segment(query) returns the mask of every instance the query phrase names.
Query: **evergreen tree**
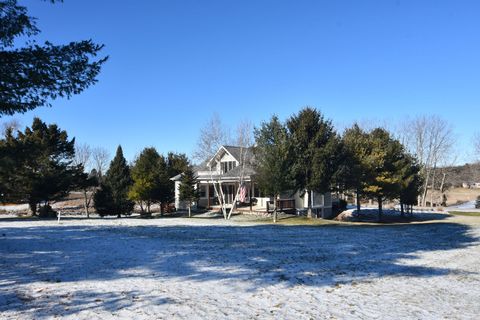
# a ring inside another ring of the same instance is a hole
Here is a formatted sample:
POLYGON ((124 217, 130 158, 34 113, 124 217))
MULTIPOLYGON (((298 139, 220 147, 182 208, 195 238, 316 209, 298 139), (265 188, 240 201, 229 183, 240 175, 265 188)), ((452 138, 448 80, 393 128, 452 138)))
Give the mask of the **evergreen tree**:
POLYGON ((256 160, 254 164, 256 173, 256 181, 260 189, 266 194, 274 197, 274 201, 275 205, 273 215, 274 222, 277 222, 277 198, 283 193, 292 189, 292 184, 287 173, 290 167, 289 148, 287 137, 287 131, 285 127, 279 120, 277 116, 273 116, 269 122, 263 122, 260 127, 255 129, 255 137, 256 147, 254 150, 256 160))
POLYGON ((116 206, 111 188, 105 183, 101 183, 99 189, 95 192, 94 197, 94 206, 97 213, 99 215, 102 217, 112 215, 114 215, 116 206))
POLYGON ((356 194, 357 210, 359 214, 361 210, 361 198, 363 190, 370 179, 369 175, 368 168, 365 162, 367 155, 371 153, 368 133, 364 131, 355 123, 352 128, 347 129, 344 134, 342 139, 345 153, 345 160, 344 164, 346 169, 342 178, 342 185, 345 190, 354 190, 356 194))
POLYGON ((322 114, 315 109, 307 107, 299 112, 299 114, 291 117, 287 122, 292 156, 294 160, 292 164, 290 172, 293 178, 297 191, 308 193, 308 216, 312 218, 312 196, 314 192, 325 193, 332 190, 332 183, 339 170, 339 157, 341 150, 341 142, 333 127, 331 121, 325 120, 322 114))
POLYGON ((101 187, 101 192, 99 196, 95 197, 95 207, 98 213, 99 208, 104 211, 103 215, 116 215, 119 219, 123 213, 123 215, 127 215, 131 214, 134 208, 134 202, 128 198, 128 192, 133 183, 130 172, 130 169, 123 155, 123 151, 121 145, 117 149, 116 155, 112 161, 108 170, 105 176, 104 182, 101 187), (110 192, 110 195, 104 195, 102 194, 110 192), (100 203, 96 202, 100 199, 100 203), (103 204, 102 200, 106 200, 103 204))
POLYGON ((33 215, 36 215, 39 203, 48 206, 50 201, 59 199, 68 194, 71 189, 75 187, 78 177, 83 171, 83 167, 72 165, 75 154, 74 139, 69 140, 66 131, 62 131, 55 125, 47 125, 38 118, 35 118, 31 128, 26 128, 24 132, 18 132, 14 134, 12 130, 7 130, 6 138, 0 141, 0 154, 1 160, 0 181, 2 200, 17 203, 28 203, 33 215))
POLYGON ((181 180, 179 188, 179 195, 180 201, 183 201, 187 203, 189 217, 191 217, 191 208, 193 204, 198 200, 199 196, 198 192, 196 188, 197 184, 197 181, 193 172, 192 168, 188 168, 183 174, 181 180))
POLYGON ((418 202, 418 198, 421 193, 421 188, 423 184, 422 178, 420 173, 421 169, 416 160, 411 156, 405 153, 403 161, 399 162, 400 168, 399 167, 400 183, 400 197, 401 213, 404 217, 405 210, 405 206, 407 206, 407 211, 411 213, 412 211, 412 207, 418 202))
POLYGON ((381 220, 383 209, 383 201, 389 199, 394 199, 400 197, 401 184, 403 179, 400 170, 405 153, 404 148, 400 142, 391 138, 389 132, 382 128, 378 128, 369 133, 369 141, 371 148, 370 153, 366 156, 365 161, 366 167, 369 174, 370 178, 364 190, 365 193, 378 201, 379 211, 379 221, 381 220))
POLYGON ((168 174, 169 178, 171 178, 177 175, 187 171, 190 166, 190 162, 188 158, 185 154, 169 152, 167 156, 166 164, 167 166, 168 174))
POLYGON ((28 38, 36 35, 40 32, 36 24, 36 19, 28 15, 27 8, 17 4, 17 0, 5 0, 0 2, 0 116, 13 114, 19 112, 25 112, 41 106, 50 106, 49 100, 59 97, 70 97, 81 92, 88 87, 96 82, 96 78, 107 58, 94 60, 103 47, 94 43, 90 40, 70 43, 66 45, 55 45, 49 42, 40 45, 30 40, 22 47, 16 39, 28 38))
POLYGON ((151 215, 151 211, 150 208, 152 203, 161 203, 170 200, 172 197, 171 182, 169 178, 164 158, 153 148, 145 148, 136 160, 132 170, 133 185, 129 192, 130 199, 140 202, 143 214, 151 215), (146 213, 143 205, 144 203, 146 207, 146 213))

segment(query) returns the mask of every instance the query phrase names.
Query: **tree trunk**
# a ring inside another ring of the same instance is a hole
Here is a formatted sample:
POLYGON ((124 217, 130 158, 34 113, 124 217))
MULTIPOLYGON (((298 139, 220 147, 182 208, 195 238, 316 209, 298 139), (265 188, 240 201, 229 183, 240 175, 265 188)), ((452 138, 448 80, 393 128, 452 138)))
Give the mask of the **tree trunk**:
POLYGON ((225 195, 223 191, 222 185, 223 184, 219 183, 219 187, 220 193, 219 201, 221 204, 222 212, 224 216, 225 221, 226 220, 228 219, 228 215, 226 207, 225 195))
POLYGON ((191 212, 191 204, 189 204, 188 209, 188 213, 190 219, 192 217, 191 212))
POLYGON ((276 223, 277 223, 277 200, 278 196, 275 196, 274 199, 274 205, 273 218, 273 222, 276 223))
POLYGON ((430 197, 430 207, 433 208, 434 206, 434 197, 435 187, 436 169, 434 166, 432 177, 432 189, 430 197))
POLYGON ((400 203, 401 211, 401 215, 403 218, 405 214, 404 209, 404 204, 402 203, 400 203))
POLYGON ((217 197, 218 200, 222 210, 223 216, 224 214, 224 219, 227 219, 227 214, 226 209, 224 204, 224 200, 222 188, 221 183, 219 183, 219 188, 217 188, 217 186, 213 178, 213 174, 212 169, 213 168, 209 167, 210 175, 210 179, 212 183, 214 188, 214 192, 217 197), (218 189, 220 189, 220 193, 219 191, 218 189))
POLYGON ((162 203, 161 201, 160 206, 160 216, 163 217, 165 208, 163 201, 162 203))
MULTIPOLYGON (((444 191, 446 177, 446 173, 443 173, 442 182, 441 181, 440 191, 441 195, 440 196, 440 202, 443 207, 444 202, 445 190, 444 191)), ((446 206, 446 203, 445 204, 446 206)))
POLYGON ((428 185, 430 177, 430 171, 428 168, 426 171, 426 176, 424 185, 424 189, 422 195, 421 205, 424 207, 426 207, 426 201, 428 189, 428 185))
POLYGON ((30 201, 29 203, 29 207, 32 213, 32 216, 37 216, 37 203, 34 201, 30 201))
POLYGON ((378 200, 378 210, 379 208, 378 216, 378 220, 380 223, 382 219, 383 209, 383 201, 382 197, 379 197, 378 200))
POLYGON ((313 191, 309 191, 311 190, 307 191, 308 196, 307 209, 307 216, 310 220, 311 219, 313 218, 312 201, 313 200, 312 197, 313 191))
POLYGON ((356 193, 356 198, 357 210, 357 214, 359 215, 361 211, 361 207, 360 194, 360 188, 357 188, 356 193))
POLYGON ((89 201, 88 197, 87 190, 84 190, 84 204, 85 212, 88 220, 90 218, 89 213, 89 201))

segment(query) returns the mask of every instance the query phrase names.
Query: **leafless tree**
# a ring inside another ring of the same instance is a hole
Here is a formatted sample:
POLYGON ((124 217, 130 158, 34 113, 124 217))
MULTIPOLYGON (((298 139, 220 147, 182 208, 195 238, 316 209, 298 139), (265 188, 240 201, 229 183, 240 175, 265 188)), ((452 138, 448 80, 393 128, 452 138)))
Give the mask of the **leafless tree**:
MULTIPOLYGON (((201 130, 197 143, 196 151, 193 154, 193 159, 201 163, 211 161, 222 145, 228 145, 230 141, 229 131, 223 123, 220 117, 217 113, 214 113, 211 118, 201 130)), ((212 160, 208 165, 210 172, 210 179, 213 186, 215 194, 220 204, 225 219, 227 219, 227 213, 225 203, 225 197, 222 188, 220 184, 217 186, 214 179, 214 173, 218 173, 216 167, 213 167, 214 164, 212 160)))
POLYGON ((227 219, 230 219, 232 214, 235 209, 241 189, 244 183, 246 173, 245 170, 247 165, 249 165, 248 161, 252 159, 252 148, 254 144, 253 133, 253 124, 248 120, 243 120, 237 127, 237 133, 236 144, 240 149, 240 159, 238 159, 240 163, 240 177, 239 186, 236 193, 232 206, 228 215, 227 219))
MULTIPOLYGON (((89 172, 92 162, 92 148, 87 144, 75 144, 75 152, 74 165, 82 166, 86 172, 89 172)), ((89 209, 94 195, 96 191, 97 187, 96 182, 95 184, 89 183, 85 183, 82 187, 84 198, 84 205, 85 213, 88 219, 90 216, 89 209)), ((89 179, 93 178, 89 176, 89 179)))
POLYGON ((197 143, 196 149, 192 156, 194 160, 201 162, 210 160, 214 156, 221 146, 230 144, 231 140, 229 131, 222 121, 218 113, 214 113, 211 118, 201 130, 197 143))
POLYGON ((478 162, 480 162, 480 132, 477 132, 474 136, 474 146, 475 160, 478 162))
POLYGON ((16 119, 12 119, 10 120, 5 122, 1 124, 1 133, 4 137, 9 129, 13 131, 14 132, 20 129, 21 125, 19 121, 16 119))
POLYGON ((109 151, 104 148, 100 147, 96 147, 92 149, 91 154, 92 154, 93 166, 97 173, 100 178, 105 174, 108 169, 108 167, 110 159, 110 155, 109 151))
POLYGON ((76 144, 75 147, 75 152, 74 165, 82 165, 84 169, 88 172, 90 168, 92 160, 92 148, 87 144, 76 144))
POLYGON ((438 116, 419 116, 415 118, 407 120, 403 128, 404 139, 402 138, 410 152, 415 155, 421 166, 421 173, 424 179, 424 184, 422 188, 422 193, 419 202, 422 206, 426 206, 427 202, 427 196, 429 187, 433 193, 437 182, 436 180, 438 169, 446 165, 452 161, 452 150, 454 143, 453 129, 450 123, 438 116))

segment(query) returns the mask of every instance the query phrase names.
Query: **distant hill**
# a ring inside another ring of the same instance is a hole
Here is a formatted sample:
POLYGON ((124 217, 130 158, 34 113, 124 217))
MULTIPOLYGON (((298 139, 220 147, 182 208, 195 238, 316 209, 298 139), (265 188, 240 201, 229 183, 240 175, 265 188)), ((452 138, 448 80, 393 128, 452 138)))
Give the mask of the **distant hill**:
POLYGON ((467 164, 460 166, 449 167, 442 170, 447 174, 447 182, 448 186, 456 188, 461 187, 465 184, 472 185, 476 183, 480 183, 480 162, 475 164, 467 164))

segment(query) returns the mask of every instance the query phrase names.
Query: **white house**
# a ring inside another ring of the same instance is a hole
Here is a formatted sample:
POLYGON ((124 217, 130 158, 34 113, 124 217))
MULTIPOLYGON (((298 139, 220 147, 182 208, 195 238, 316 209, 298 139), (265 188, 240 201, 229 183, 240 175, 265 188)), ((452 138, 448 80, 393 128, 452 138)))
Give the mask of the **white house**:
MULTIPOLYGON (((238 188, 242 187, 237 204, 239 209, 245 211, 266 212, 273 208, 273 198, 263 196, 255 182, 255 172, 252 166, 254 159, 252 150, 233 146, 222 146, 213 158, 194 168, 197 179, 200 196, 197 207, 208 208, 212 208, 219 205, 218 198, 215 189, 220 193, 220 187, 223 192, 226 204, 231 206, 236 197, 238 188)), ((304 212, 308 205, 308 194, 298 192, 294 193, 282 195, 277 201, 277 206, 283 210, 295 211, 298 213, 304 212)), ((329 217, 332 213, 332 197, 330 193, 327 194, 314 194, 312 203, 314 211, 320 217, 329 217)), ((179 175, 170 179, 175 182, 175 206, 179 209, 185 209, 185 205, 179 200, 179 188, 181 175, 179 175)))

